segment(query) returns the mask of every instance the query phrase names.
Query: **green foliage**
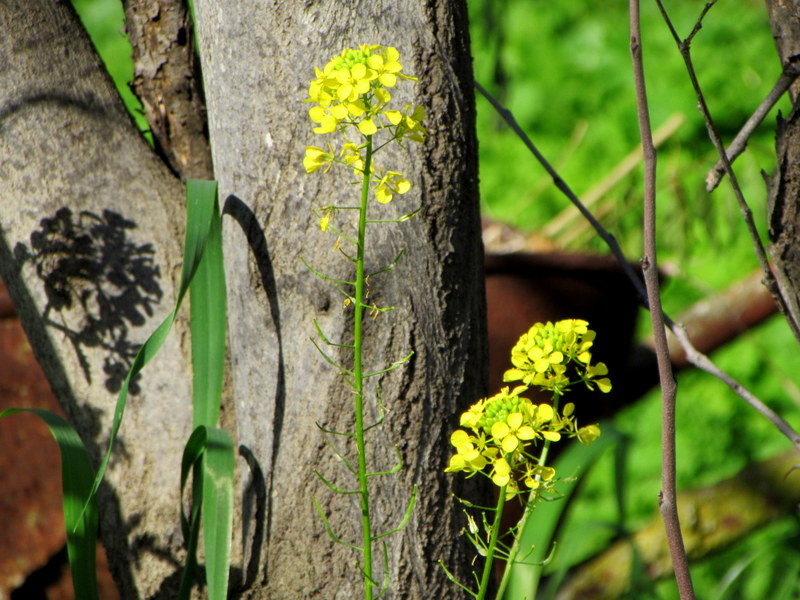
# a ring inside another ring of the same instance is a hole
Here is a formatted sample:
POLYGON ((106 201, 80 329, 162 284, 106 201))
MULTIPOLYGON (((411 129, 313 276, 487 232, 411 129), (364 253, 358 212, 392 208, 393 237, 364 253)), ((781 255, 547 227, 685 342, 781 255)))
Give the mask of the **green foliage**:
MULTIPOLYGON (((503 102, 579 196, 603 178, 639 143, 633 91, 626 2, 599 6, 586 0, 554 4, 534 0, 472 0, 469 5, 476 78, 503 102)), ((684 125, 659 149, 658 177, 659 261, 669 272, 663 290, 665 309, 674 316, 692 303, 734 282, 758 267, 751 245, 727 180, 710 196, 704 189, 705 175, 718 158, 708 138, 681 58, 653 3, 642 3, 643 46, 652 121, 656 128, 677 112, 685 117, 684 125)), ((630 451, 620 473, 614 454, 607 454, 589 475, 569 514, 550 573, 581 561, 606 546, 622 527, 634 528, 653 515, 660 486, 660 396, 655 391, 617 417, 614 424, 627 435, 630 451)), ((780 70, 763 3, 753 1, 721 2, 711 10, 693 44, 692 54, 710 109, 724 140, 728 143, 774 83, 780 70)), ((677 416, 679 487, 706 485, 731 475, 751 460, 762 459, 788 447, 785 438, 719 381, 701 372, 688 372, 679 376, 677 416)), ((540 231, 569 204, 485 101, 478 100, 482 208, 487 215, 527 231, 540 231)), ((798 423, 800 399, 795 376, 800 370, 797 346, 781 317, 776 317, 711 358, 791 422, 798 423)), ((788 535, 754 535, 721 557, 696 566, 698 597, 712 597, 731 564, 764 548, 766 553, 744 569, 725 598, 769 597, 770 584, 797 585, 796 570, 771 556, 793 555, 797 524, 783 523, 788 535)), ((734 166, 764 238, 765 190, 761 172, 773 170, 775 110, 771 111, 734 166)), ((615 234, 629 257, 641 256, 641 169, 636 169, 611 190, 601 222, 615 234)), ((675 1, 666 3, 680 34, 686 36, 693 26, 703 4, 675 1)), ((588 232, 569 247, 605 251, 603 243, 588 232)), ((673 581, 657 587, 656 598, 675 598, 673 581)), ((785 97, 777 106, 786 114, 790 105, 785 97)))
MULTIPOLYGON (((634 106, 626 3, 548 2, 541 0, 469 0, 476 78, 512 110, 518 121, 579 195, 593 187, 639 142, 634 106)), ((666 311, 674 313, 756 268, 757 264, 727 181, 711 196, 704 191, 704 176, 716 160, 680 57, 653 3, 642 3, 644 55, 653 124, 657 127, 678 112, 686 122, 659 150, 659 260, 670 272, 663 290, 666 311)), ((659 486, 660 401, 655 392, 617 417, 616 426, 630 436, 631 453, 619 480, 612 454, 606 455, 588 477, 562 535, 554 569, 579 560, 603 547, 620 526, 618 503, 625 504, 625 527, 634 527, 652 515, 659 486)), ((693 45, 693 56, 712 114, 728 142, 773 84, 780 70, 762 0, 719 2, 709 14, 693 45)), ((679 377, 678 408, 679 483, 682 487, 707 484, 731 475, 747 462, 787 447, 784 438, 721 383, 702 373, 686 373, 679 377)), ((478 100, 482 208, 487 215, 531 232, 542 228, 568 205, 486 102, 478 100)), ((774 584, 788 588, 784 597, 797 597, 797 524, 781 521, 695 570, 700 596, 727 598, 778 598, 774 584), (726 595, 716 595, 723 577, 752 556, 726 595)), ((800 398, 795 376, 800 370, 797 346, 779 317, 713 356, 722 366, 791 421, 798 422, 800 398)), ((140 128, 147 127, 127 86, 132 74, 129 45, 122 34, 121 6, 116 0, 73 0, 140 128)), ((641 255, 641 174, 636 169, 609 192, 608 213, 601 218, 633 259, 641 255)), ((760 172, 774 169, 774 110, 766 119, 734 166, 763 231, 765 189, 760 172)), ((703 3, 671 1, 666 3, 681 36, 687 35, 703 3)), ((582 234, 572 247, 605 250, 591 233, 582 234)), ((657 598, 674 598, 674 585, 669 581, 656 589, 657 598)), ((785 98, 778 106, 786 114, 789 105, 785 98)))
POLYGON ((50 411, 41 409, 12 409, 0 411, 0 418, 23 412, 35 414, 45 422, 58 445, 61 457, 63 501, 63 510, 66 533, 68 555, 73 582, 74 597, 89 600, 96 600, 98 596, 96 572, 96 547, 98 520, 99 516, 96 497, 90 495, 94 474, 86 448, 74 428, 60 416, 50 411))
MULTIPOLYGON (((600 12, 597 4, 586 0, 564 3, 550 3, 533 0, 474 0, 469 3, 476 78, 514 113, 518 121, 579 195, 592 187, 639 143, 629 50, 627 4, 605 4, 600 12)), ((697 254, 695 245, 710 236, 705 227, 698 230, 691 223, 711 216, 710 242, 730 241, 738 212, 725 184, 712 200, 703 189, 704 175, 716 160, 681 59, 653 3, 643 3, 643 40, 653 124, 656 128, 677 112, 683 114, 686 122, 666 144, 660 157, 659 184, 662 223, 670 223, 661 233, 661 245, 670 260, 697 254)), ((693 46, 699 77, 723 135, 728 141, 772 86, 780 71, 762 2, 722 3, 712 10, 693 46)), ((569 203, 552 186, 544 170, 531 163, 514 134, 502 125, 487 102, 478 101, 482 203, 486 214, 529 231, 540 229, 569 203)), ((612 190, 614 202, 604 221, 618 235, 629 255, 640 254, 640 176, 637 171, 612 190)), ((749 197, 755 200, 764 196, 759 169, 772 169, 774 111, 749 145, 749 154, 736 165, 749 197)), ((667 3, 681 32, 688 34, 701 7, 695 3, 667 3)), ((586 236, 584 246, 603 249, 593 236, 586 236)))
POLYGON ((148 141, 152 144, 152 138, 149 133, 149 126, 144 116, 141 103, 132 91, 129 85, 133 77, 133 69, 130 44, 125 33, 123 4, 118 0, 72 0, 73 6, 78 13, 93 43, 113 80, 117 90, 140 130, 146 133, 148 141))

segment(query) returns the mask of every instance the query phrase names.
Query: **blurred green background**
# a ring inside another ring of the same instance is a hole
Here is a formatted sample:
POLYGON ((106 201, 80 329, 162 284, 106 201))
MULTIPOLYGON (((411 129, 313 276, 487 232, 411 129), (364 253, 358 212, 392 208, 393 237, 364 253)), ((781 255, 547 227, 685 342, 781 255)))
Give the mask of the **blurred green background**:
MULTIPOLYGON (((639 141, 630 62, 627 4, 580 0, 553 2, 541 0, 473 0, 469 2, 475 78, 513 112, 516 119, 579 196, 592 189, 637 147, 639 141)), ((653 128, 679 118, 682 123, 659 148, 658 179, 659 261, 668 275, 663 292, 664 308, 674 316, 694 302, 746 276, 759 265, 727 181, 711 194, 704 192, 704 177, 716 160, 680 55, 653 2, 642 5, 643 49, 653 128)), ((609 455, 589 473, 559 540, 560 556, 580 560, 604 547, 617 534, 620 523, 630 531, 654 516, 660 483, 660 396, 656 391, 616 417, 615 426, 630 438, 624 469, 625 515, 619 515, 613 456, 609 455)), ((694 63, 711 111, 725 140, 729 141, 773 85, 781 71, 762 0, 721 1, 710 12, 693 44, 694 63)), ((680 488, 706 485, 732 475, 750 462, 790 448, 785 438, 717 380, 699 372, 688 372, 679 376, 677 420, 680 488)), ((569 207, 543 170, 483 98, 477 98, 481 193, 484 214, 561 248, 606 252, 601 242, 578 220, 554 234, 551 221, 569 207)), ((789 516, 716 557, 691 568, 700 598, 800 598, 800 528, 789 516)), ((714 355, 712 359, 796 426, 800 428, 800 352, 781 317, 776 317, 714 355)), ((139 127, 147 128, 128 85, 132 71, 120 0, 73 0, 139 127)), ((630 259, 642 256, 641 168, 621 177, 595 204, 602 223, 616 236, 630 259)), ((774 128, 778 108, 787 114, 790 104, 785 97, 749 142, 748 150, 734 165, 763 236, 766 191, 761 172, 774 169, 774 128)), ((682 37, 690 32, 704 3, 673 0, 665 3, 682 37)), ((678 597, 673 582, 665 581, 630 597, 670 599, 678 597)), ((642 318, 642 331, 645 335, 649 321, 642 318)))

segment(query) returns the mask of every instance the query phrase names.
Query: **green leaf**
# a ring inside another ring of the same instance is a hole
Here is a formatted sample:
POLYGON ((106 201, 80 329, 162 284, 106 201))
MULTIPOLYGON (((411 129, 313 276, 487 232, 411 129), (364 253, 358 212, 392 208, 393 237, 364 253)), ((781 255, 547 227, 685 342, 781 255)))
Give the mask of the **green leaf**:
MULTIPOLYGON (((193 380, 193 429, 199 426, 216 427, 219 416, 225 360, 226 338, 226 291, 221 236, 221 219, 218 211, 214 210, 211 217, 205 249, 190 285, 193 380)), ((191 210, 187 216, 187 229, 198 229, 198 233, 202 233, 205 222, 195 223, 195 214, 191 210)), ((194 195, 196 182, 190 181, 192 185, 188 193, 194 195)), ((216 186, 213 192, 216 199, 216 186)), ((203 195, 206 190, 199 190, 203 195)))
POLYGON ((202 518, 206 556, 206 575, 208 587, 208 597, 212 600, 224 600, 227 595, 232 527, 234 454, 232 439, 226 431, 213 427, 199 426, 192 434, 186 444, 182 460, 181 479, 181 497, 191 470, 193 474, 191 517, 187 519, 182 508, 181 513, 182 526, 187 543, 187 559, 178 596, 179 600, 188 600, 191 595, 191 588, 197 574, 197 561, 196 554, 202 513, 204 509, 206 515, 202 518))
POLYGON ((46 423, 59 448, 61 457, 63 502, 68 554, 73 581, 74 597, 89 600, 96 600, 98 596, 95 559, 98 521, 98 511, 96 497, 90 497, 94 475, 88 453, 82 441, 72 426, 60 416, 48 410, 29 408, 15 408, 0 412, 0 418, 21 412, 29 412, 37 415, 46 423))
POLYGON ((117 400, 107 449, 104 455, 97 473, 88 500, 93 498, 104 476, 124 414, 130 382, 156 354, 163 344, 203 255, 214 217, 219 218, 216 182, 187 180, 187 223, 184 250, 184 260, 175 308, 141 347, 122 386, 117 400))
MULTIPOLYGON (((577 478, 570 481, 562 481, 557 489, 565 496, 555 501, 539 502, 520 534, 520 552, 517 563, 506 566, 510 570, 508 583, 503 598, 509 600, 531 600, 535 598, 534 592, 537 588, 542 569, 541 563, 547 559, 553 547, 555 531, 570 497, 576 489, 577 478)), ((557 473, 563 476, 587 471, 600 457, 606 449, 616 443, 621 434, 604 425, 603 434, 589 446, 577 443, 571 445, 561 453, 554 465, 557 473)))

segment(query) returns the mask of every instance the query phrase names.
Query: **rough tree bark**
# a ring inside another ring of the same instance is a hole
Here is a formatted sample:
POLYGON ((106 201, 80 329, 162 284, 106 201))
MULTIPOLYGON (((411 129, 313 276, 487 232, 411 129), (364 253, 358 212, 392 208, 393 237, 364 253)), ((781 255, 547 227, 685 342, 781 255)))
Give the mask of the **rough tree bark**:
MULTIPOLYGON (((769 225, 770 255, 773 261, 776 281, 786 302, 788 313, 786 318, 800 324, 800 248, 797 242, 800 232, 800 106, 797 99, 800 94, 800 78, 790 86, 790 94, 794 108, 786 118, 778 117, 776 137, 777 165, 772 177, 767 180, 768 188, 767 219, 769 225)), ((766 0, 772 32, 782 65, 800 62, 800 3, 796 0, 766 0)))
MULTIPOLYGON (((375 469, 392 466, 396 443, 407 466, 400 474, 375 484, 377 527, 392 528, 401 518, 413 484, 420 485, 418 505, 407 529, 389 539, 392 598, 460 597, 435 563, 440 558, 465 579, 471 552, 457 536, 461 523, 451 493, 465 494, 461 480, 441 473, 449 456, 448 437, 459 411, 485 391, 485 314, 478 210, 472 81, 465 5, 457 0, 343 3, 331 1, 222 4, 200 0, 196 5, 215 173, 223 199, 235 410, 226 417, 240 446, 233 584, 237 598, 351 598, 357 588, 353 552, 331 543, 310 500, 316 496, 343 537, 353 537, 358 509, 348 498, 335 497, 312 475, 314 467, 341 485, 349 483, 315 423, 340 429, 350 426, 350 393, 310 344, 315 317, 330 339, 348 339, 349 319, 336 290, 306 272, 299 259, 345 276, 348 266, 331 251, 332 240, 320 232, 310 210, 332 198, 350 200, 352 189, 336 176, 305 175, 300 163, 304 146, 314 142, 303 101, 313 70, 343 48, 365 42, 398 46, 406 69, 422 80, 406 98, 427 106, 428 144, 382 157, 414 182, 414 192, 401 198, 396 214, 423 207, 414 221, 369 232, 370 260, 378 268, 404 247, 407 254, 395 270, 370 282, 372 301, 399 307, 367 325, 368 359, 376 369, 416 350, 408 366, 378 378, 388 421, 372 439, 375 469)), ((180 263, 182 185, 136 132, 71 8, 66 3, 10 0, 0 7, 0 266, 36 353, 63 405, 97 460, 107 437, 116 390, 135 349, 170 310, 180 263)), ((191 424, 186 330, 181 323, 161 354, 147 367, 130 402, 102 495, 102 533, 123 598, 173 598, 181 558, 178 487, 180 453, 191 424)))
MULTIPOLYGON (((136 347, 169 312, 181 258, 182 217, 181 185, 158 160, 135 129, 101 63, 68 3, 22 2, 4 2, 1 8, 0 93, 0 268, 36 354, 61 404, 97 460, 106 442, 117 392, 136 347)), ((180 335, 169 339, 161 357, 137 384, 101 498, 104 508, 101 518, 107 545, 119 584, 129 597, 155 595, 162 582, 178 572, 170 557, 177 551, 181 530, 176 519, 179 499, 174 477, 180 463, 181 440, 190 432, 190 375, 180 335)))

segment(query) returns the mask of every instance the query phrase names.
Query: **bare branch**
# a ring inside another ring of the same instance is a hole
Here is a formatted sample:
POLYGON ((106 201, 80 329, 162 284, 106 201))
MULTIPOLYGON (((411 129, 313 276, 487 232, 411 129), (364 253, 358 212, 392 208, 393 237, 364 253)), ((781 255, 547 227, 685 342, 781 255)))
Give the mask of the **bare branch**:
MULTIPOLYGON (((607 231, 588 210, 582 202, 538 150, 532 141, 522 130, 509 110, 504 107, 483 88, 479 83, 475 81, 475 87, 493 106, 539 161, 551 177, 558 188, 588 220, 609 247, 636 289, 643 307, 648 308, 647 293, 641 280, 625 258, 614 236, 607 231)), ((705 355, 696 348, 688 337, 675 335, 685 352, 688 361, 694 366, 715 376, 723 372, 705 355)), ((755 397, 734 379, 726 374, 727 382, 732 382, 731 389, 743 399, 757 409, 757 405, 764 403, 756 398, 757 403, 751 402, 755 397)), ((781 432, 790 431, 787 438, 799 449, 798 434, 783 420, 780 428, 781 432)), ((676 328, 673 320, 665 312, 664 319, 667 327, 674 333, 676 328)))
POLYGON ((753 243, 754 249, 765 278, 765 284, 773 293, 795 337, 800 341, 800 315, 797 310, 791 310, 793 305, 783 295, 770 269, 767 255, 759 235, 750 209, 745 199, 737 178, 733 170, 707 105, 696 75, 690 53, 691 41, 702 26, 702 20, 716 0, 706 4, 691 33, 685 40, 681 40, 672 23, 661 0, 656 0, 657 5, 678 47, 697 98, 700 110, 704 118, 709 136, 719 155, 729 179, 747 228, 753 243))
POLYGON ((630 45, 632 59, 638 118, 644 158, 644 258, 642 262, 649 303, 662 396, 662 472, 659 505, 664 524, 677 585, 682 600, 694 599, 694 592, 677 508, 675 417, 676 383, 672 370, 660 297, 660 286, 657 269, 656 234, 656 151, 653 144, 643 67, 638 0, 629 0, 631 38, 630 45))
POLYGON ((648 307, 646 292, 640 280, 627 260, 614 236, 603 227, 581 201, 577 197, 568 185, 555 170, 517 123, 512 113, 504 107, 494 98, 476 81, 474 84, 476 88, 491 104, 528 148, 552 178, 555 186, 567 197, 593 227, 608 246, 612 253, 620 263, 624 271, 635 285, 643 306, 648 307))
MULTIPOLYGON (((746 122, 726 150, 726 154, 731 164, 746 149, 748 140, 758 126, 784 93, 788 90, 800 73, 800 66, 794 62, 789 62, 785 66, 775 85, 756 110, 746 122)), ((716 189, 725 173, 725 168, 722 160, 719 160, 706 176, 706 190, 710 192, 716 189)))

